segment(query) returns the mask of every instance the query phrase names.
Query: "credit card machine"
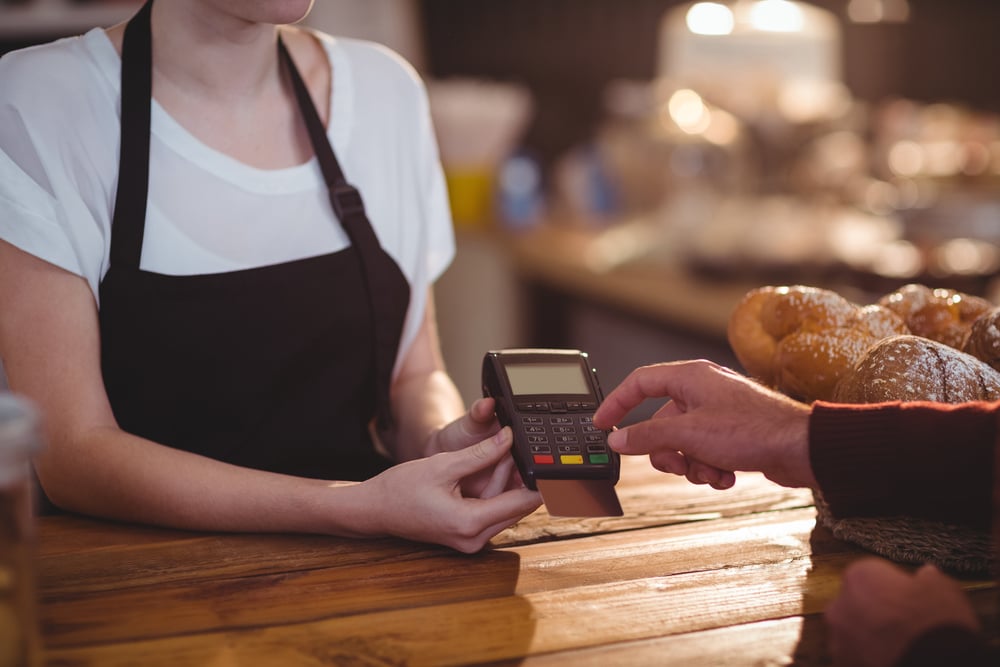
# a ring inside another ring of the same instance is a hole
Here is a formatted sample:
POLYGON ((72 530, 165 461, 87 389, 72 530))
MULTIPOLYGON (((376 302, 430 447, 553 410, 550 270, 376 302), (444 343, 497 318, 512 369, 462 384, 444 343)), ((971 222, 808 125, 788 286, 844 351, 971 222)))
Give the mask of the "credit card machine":
POLYGON ((554 516, 618 516, 623 513, 614 488, 619 478, 620 456, 608 447, 605 432, 593 426, 592 416, 603 397, 596 371, 591 365, 587 354, 578 350, 556 349, 507 349, 491 351, 485 355, 482 370, 483 395, 495 399, 495 411, 501 425, 510 426, 513 432, 513 456, 525 485, 540 492, 550 514, 554 516))

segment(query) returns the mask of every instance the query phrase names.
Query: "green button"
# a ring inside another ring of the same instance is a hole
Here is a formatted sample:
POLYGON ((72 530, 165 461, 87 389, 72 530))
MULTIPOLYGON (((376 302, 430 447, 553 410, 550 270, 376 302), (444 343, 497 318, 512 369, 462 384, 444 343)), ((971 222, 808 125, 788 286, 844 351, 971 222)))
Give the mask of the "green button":
POLYGON ((595 464, 604 464, 609 463, 609 456, 606 454, 590 454, 589 459, 590 463, 595 464))

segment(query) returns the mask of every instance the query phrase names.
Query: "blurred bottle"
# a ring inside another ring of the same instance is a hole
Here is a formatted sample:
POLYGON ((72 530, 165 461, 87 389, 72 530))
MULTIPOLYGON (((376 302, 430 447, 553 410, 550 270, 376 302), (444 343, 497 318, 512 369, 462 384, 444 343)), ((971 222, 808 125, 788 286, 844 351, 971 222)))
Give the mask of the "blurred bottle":
POLYGON ((38 628, 35 574, 33 569, 35 544, 34 540, 30 464, 31 458, 42 447, 38 413, 29 402, 3 391, 0 395, 0 667, 37 667, 42 664, 41 645, 38 628))
POLYGON ((542 168, 537 158, 527 152, 521 151, 515 153, 504 161, 499 170, 496 195, 500 218, 506 228, 513 231, 527 230, 541 222, 544 212, 544 197, 542 168))
POLYGON ((532 114, 533 99, 528 89, 520 84, 462 78, 428 81, 430 106, 447 183, 451 211, 456 227, 481 228, 494 224, 498 172, 505 160, 519 143, 532 114))

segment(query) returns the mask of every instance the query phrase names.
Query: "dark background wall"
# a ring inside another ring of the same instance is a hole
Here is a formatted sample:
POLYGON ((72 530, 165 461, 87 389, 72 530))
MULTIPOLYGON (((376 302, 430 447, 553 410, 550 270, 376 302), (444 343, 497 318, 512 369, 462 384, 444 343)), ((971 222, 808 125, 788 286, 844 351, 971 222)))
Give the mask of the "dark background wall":
MULTIPOLYGON (((525 142, 547 160, 588 135, 600 118, 600 95, 607 82, 615 78, 648 79, 654 75, 660 20, 666 10, 681 3, 674 0, 420 0, 428 75, 440 77, 467 75, 522 82, 530 87, 536 97, 537 115, 525 142)), ((846 0, 816 0, 812 3, 830 10, 841 19, 844 39, 844 80, 856 97, 874 102, 889 96, 903 96, 922 101, 955 101, 986 110, 1000 111, 1000 83, 995 33, 1000 25, 1000 3, 995 0, 910 0, 911 18, 907 24, 854 24, 846 21, 846 0)))

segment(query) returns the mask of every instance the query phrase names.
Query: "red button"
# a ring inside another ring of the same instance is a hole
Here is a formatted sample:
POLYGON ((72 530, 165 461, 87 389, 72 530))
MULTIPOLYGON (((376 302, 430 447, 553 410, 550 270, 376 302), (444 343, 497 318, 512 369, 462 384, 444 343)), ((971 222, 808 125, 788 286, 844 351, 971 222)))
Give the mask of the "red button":
POLYGON ((534 455, 533 459, 536 464, 554 464, 554 457, 551 455, 534 455))

